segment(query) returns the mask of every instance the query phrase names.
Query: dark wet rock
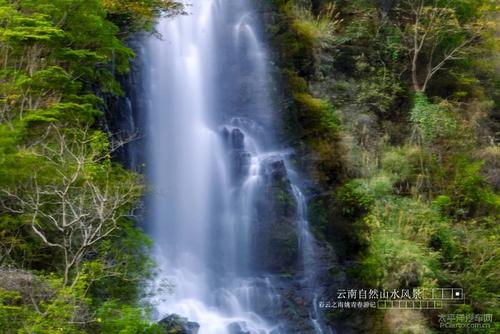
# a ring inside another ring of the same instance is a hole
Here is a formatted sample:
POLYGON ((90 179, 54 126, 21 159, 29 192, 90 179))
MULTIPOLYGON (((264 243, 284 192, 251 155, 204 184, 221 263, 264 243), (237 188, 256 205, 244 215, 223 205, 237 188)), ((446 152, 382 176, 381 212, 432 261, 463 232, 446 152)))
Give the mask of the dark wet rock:
POLYGON ((244 176, 248 174, 249 167, 251 162, 251 154, 245 150, 245 137, 243 133, 240 129, 234 128, 229 134, 229 130, 226 128, 224 128, 222 135, 227 137, 226 141, 228 144, 230 149, 229 152, 229 158, 230 160, 233 178, 236 181, 240 181, 244 179, 244 176))
POLYGON ((263 126, 253 120, 243 117, 236 117, 232 119, 231 118, 230 124, 243 130, 254 138, 265 139, 267 133, 263 126))
POLYGON ((231 140, 232 148, 235 150, 242 150, 245 148, 244 145, 244 135, 240 129, 236 128, 231 131, 231 140))
POLYGON ((219 131, 220 134, 224 142, 227 143, 229 139, 230 134, 229 130, 225 127, 222 127, 219 131))
POLYGON ((198 334, 200 326, 198 323, 194 322, 188 321, 188 319, 180 316, 176 314, 172 314, 159 321, 159 324, 163 330, 164 329, 166 334, 198 334))
POLYGON ((284 181, 285 182, 289 182, 287 178, 287 172, 285 164, 283 160, 277 160, 275 161, 271 161, 269 162, 267 167, 268 173, 271 178, 273 182, 280 182, 284 181))
POLYGON ((238 322, 234 322, 230 324, 227 327, 229 334, 250 334, 250 331, 248 331, 244 330, 242 325, 245 325, 238 322))
POLYGON ((230 154, 232 165, 233 176, 237 179, 240 179, 248 173, 249 167, 251 163, 251 157, 250 153, 244 150, 239 150, 237 151, 232 151, 230 154))
POLYGON ((257 214, 256 229, 254 232, 254 244, 256 257, 254 260, 257 269, 273 273, 288 273, 293 272, 298 260, 298 238, 296 226, 296 204, 284 161, 279 156, 271 157, 262 162, 262 171, 263 185, 262 194, 259 198, 256 204, 257 208, 257 214))
POLYGON ((275 315, 275 319, 286 319, 286 321, 281 323, 281 333, 292 333, 313 334, 317 333, 311 320, 311 312, 313 299, 312 291, 299 282, 293 277, 285 278, 281 277, 279 285, 280 298, 281 302, 278 310, 279 314, 275 315))

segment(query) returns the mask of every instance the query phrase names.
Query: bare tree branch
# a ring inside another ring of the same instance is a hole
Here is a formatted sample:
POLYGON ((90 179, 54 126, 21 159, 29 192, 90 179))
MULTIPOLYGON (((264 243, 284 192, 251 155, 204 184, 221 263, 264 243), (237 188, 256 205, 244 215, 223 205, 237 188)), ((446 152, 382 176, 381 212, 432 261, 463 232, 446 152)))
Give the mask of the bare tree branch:
POLYGON ((112 181, 115 170, 104 160, 109 159, 109 153, 98 145, 93 151, 88 150, 92 145, 92 131, 85 129, 76 134, 68 134, 54 126, 51 133, 56 137, 55 144, 47 143, 31 147, 36 151, 35 156, 46 163, 48 169, 53 171, 55 177, 47 185, 41 175, 35 172, 29 181, 12 189, 2 189, 0 195, 0 204, 14 214, 30 214, 31 227, 36 236, 47 246, 61 249, 63 258, 64 284, 71 285, 76 281, 80 264, 99 242, 109 237, 120 228, 120 221, 129 216, 130 207, 135 203, 142 190, 142 185, 136 177, 122 178, 117 181, 112 181))

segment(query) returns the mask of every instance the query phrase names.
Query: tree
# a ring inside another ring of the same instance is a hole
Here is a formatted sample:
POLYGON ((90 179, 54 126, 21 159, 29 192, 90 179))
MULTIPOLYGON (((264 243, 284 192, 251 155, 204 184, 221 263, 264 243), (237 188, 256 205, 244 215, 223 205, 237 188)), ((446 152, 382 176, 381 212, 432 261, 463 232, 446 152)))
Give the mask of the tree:
MULTIPOLYGON (((477 25, 474 17, 459 16, 458 7, 453 5, 451 1, 444 2, 436 0, 431 1, 425 0, 407 0, 398 8, 400 16, 399 20, 404 37, 404 41, 410 60, 411 77, 414 91, 424 93, 432 78, 450 62, 461 58, 469 45, 478 39, 483 25, 477 25)), ((477 1, 476 7, 480 6, 481 1, 477 1)))
POLYGON ((113 21, 120 23, 121 27, 126 27, 126 33, 147 29, 148 30, 152 29, 156 17, 162 13, 169 15, 173 15, 184 14, 184 6, 182 3, 172 0, 104 0, 103 3, 104 7, 113 21))
POLYGON ((87 128, 69 131, 51 125, 52 140, 48 143, 44 142, 35 145, 29 149, 38 162, 38 166, 33 168, 32 173, 9 188, 2 189, 0 199, 3 208, 12 214, 24 216, 36 236, 47 246, 57 249, 62 255, 62 268, 65 286, 76 284, 81 264, 96 248, 104 240, 121 228, 127 218, 132 215, 133 204, 137 202, 142 192, 143 186, 139 177, 112 164, 110 160, 110 149, 106 135, 99 131, 93 131, 87 128))
POLYGON ((153 28, 154 20, 160 15, 172 15, 183 8, 169 0, 0 0, 0 333, 61 333, 106 332, 110 326, 117 332, 147 332, 150 320, 142 305, 138 305, 141 291, 139 283, 148 278, 152 265, 148 250, 151 242, 131 218, 143 190, 142 177, 113 163, 110 155, 125 142, 108 139, 113 135, 104 133, 95 122, 104 116, 105 102, 124 93, 116 77, 128 73, 133 51, 123 43, 129 32, 153 28))

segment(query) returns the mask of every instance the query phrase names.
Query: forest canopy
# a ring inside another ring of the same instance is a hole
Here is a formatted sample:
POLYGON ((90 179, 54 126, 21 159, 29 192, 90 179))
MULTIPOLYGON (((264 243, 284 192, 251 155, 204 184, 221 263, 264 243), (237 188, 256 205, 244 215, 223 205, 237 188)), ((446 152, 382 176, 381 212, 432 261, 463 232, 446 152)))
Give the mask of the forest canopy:
POLYGON ((0 333, 65 333, 102 332, 153 333, 156 327, 149 322, 146 309, 138 306, 140 293, 139 286, 149 275, 152 263, 148 256, 149 240, 136 225, 134 212, 143 193, 144 183, 141 176, 122 167, 111 157, 123 143, 111 134, 103 130, 102 123, 107 97, 124 95, 117 76, 127 74, 134 53, 124 42, 130 33, 152 29, 155 20, 162 12, 171 14, 182 8, 170 1, 35 0, 8 1, 0 0, 0 285, 0 333))

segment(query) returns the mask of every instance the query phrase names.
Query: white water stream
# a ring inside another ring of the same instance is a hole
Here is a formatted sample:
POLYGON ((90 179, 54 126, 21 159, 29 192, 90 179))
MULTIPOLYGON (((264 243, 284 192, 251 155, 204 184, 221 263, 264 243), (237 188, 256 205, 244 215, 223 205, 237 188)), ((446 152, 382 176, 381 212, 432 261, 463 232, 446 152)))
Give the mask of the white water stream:
MULTIPOLYGON (((276 276, 255 270, 255 230, 258 196, 264 196, 267 166, 273 161, 286 161, 286 154, 275 150, 275 139, 271 129, 276 116, 272 106, 270 92, 271 83, 266 48, 261 39, 258 20, 246 0, 192 0, 187 9, 190 15, 162 19, 156 28, 163 38, 150 37, 145 41, 144 82, 147 136, 146 171, 153 188, 148 203, 147 227, 155 243, 155 258, 161 269, 159 279, 165 279, 174 284, 174 294, 158 295, 156 301, 159 314, 164 315, 175 313, 198 323, 202 334, 291 333, 286 331, 286 320, 278 316, 283 305, 276 276)), ((290 188, 296 205, 296 229, 299 254, 297 261, 303 268, 305 279, 314 279, 314 267, 307 268, 307 259, 314 255, 314 240, 308 228, 306 201, 299 188, 292 184, 290 188)), ((324 333, 314 313, 311 319, 313 333, 324 333)))

